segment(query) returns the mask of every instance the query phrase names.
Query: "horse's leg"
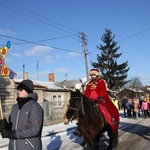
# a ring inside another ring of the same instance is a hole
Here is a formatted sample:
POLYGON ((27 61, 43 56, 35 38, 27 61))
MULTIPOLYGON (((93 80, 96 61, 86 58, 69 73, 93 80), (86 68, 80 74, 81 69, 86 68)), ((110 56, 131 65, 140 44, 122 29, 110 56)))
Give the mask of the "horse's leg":
POLYGON ((87 145, 87 150, 94 150, 92 144, 93 146, 93 142, 92 142, 90 137, 88 138, 85 137, 84 140, 86 147, 87 145))
POLYGON ((108 132, 109 140, 109 145, 108 150, 116 149, 118 144, 118 130, 115 132, 113 132, 109 130, 108 132))
POLYGON ((85 143, 87 147, 87 150, 93 150, 92 147, 92 146, 91 142, 85 140, 85 143))
POLYGON ((98 134, 95 139, 93 143, 94 144, 93 147, 94 150, 98 150, 99 148, 100 135, 101 134, 98 134))
POLYGON ((80 144, 83 146, 85 146, 86 143, 84 138, 83 137, 83 142, 80 144))
POLYGON ((113 134, 113 148, 117 148, 118 144, 118 130, 114 133, 113 134))
POLYGON ((113 135, 112 131, 109 130, 108 132, 109 142, 108 150, 112 150, 112 145, 113 139, 113 135))

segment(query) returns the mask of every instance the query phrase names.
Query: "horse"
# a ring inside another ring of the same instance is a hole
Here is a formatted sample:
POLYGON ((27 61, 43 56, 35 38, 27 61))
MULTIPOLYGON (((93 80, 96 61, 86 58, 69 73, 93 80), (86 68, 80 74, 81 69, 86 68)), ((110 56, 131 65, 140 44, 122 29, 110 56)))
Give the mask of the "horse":
POLYGON ((65 115, 66 116, 64 122, 64 124, 68 124, 71 121, 78 118, 78 128, 81 133, 83 137, 88 150, 98 150, 99 148, 99 143, 101 135, 102 134, 106 131, 108 132, 109 142, 108 150, 111 150, 116 148, 118 143, 118 131, 117 131, 114 133, 111 128, 111 127, 108 123, 103 115, 100 111, 98 105, 93 101, 86 97, 78 90, 74 91, 70 91, 71 93, 71 97, 69 101, 69 104, 68 109, 65 115))

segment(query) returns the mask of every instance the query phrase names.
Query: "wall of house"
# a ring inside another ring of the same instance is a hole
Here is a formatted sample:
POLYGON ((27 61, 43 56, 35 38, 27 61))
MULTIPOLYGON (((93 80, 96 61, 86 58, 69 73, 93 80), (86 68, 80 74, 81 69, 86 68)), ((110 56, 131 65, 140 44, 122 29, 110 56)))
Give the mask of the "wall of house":
MULTIPOLYGON (((35 92, 39 93, 38 94, 38 102, 42 107, 44 111, 44 122, 45 124, 49 124, 53 122, 63 121, 62 120, 64 115, 63 110, 64 105, 68 104, 69 102, 70 95, 69 91, 61 91, 43 90, 46 88, 40 87, 35 87, 34 93, 35 92), (63 101, 62 105, 58 107, 54 107, 53 104, 53 95, 62 95, 63 101)), ((9 115, 12 107, 16 102, 17 94, 16 86, 17 88, 18 83, 14 84, 16 83, 8 77, 4 77, 6 78, 0 78, 0 98, 2 103, 3 113, 6 118, 8 118, 9 115)))
POLYGON ((38 103, 42 103, 44 99, 44 94, 43 89, 39 89, 35 88, 34 92, 38 93, 38 103))
POLYGON ((8 77, 0 77, 0 97, 2 101, 2 103, 12 104, 16 102, 15 98, 16 100, 16 94, 15 93, 16 91, 14 87, 14 81, 8 77))
POLYGON ((68 91, 63 92, 55 91, 52 92, 48 91, 44 91, 44 102, 42 103, 44 111, 44 118, 45 122, 54 121, 62 120, 64 116, 63 110, 64 106, 64 105, 68 104, 70 95, 69 91, 67 92, 68 91), (62 97, 62 105, 60 106, 54 106, 53 100, 53 96, 55 95, 61 95, 62 97))

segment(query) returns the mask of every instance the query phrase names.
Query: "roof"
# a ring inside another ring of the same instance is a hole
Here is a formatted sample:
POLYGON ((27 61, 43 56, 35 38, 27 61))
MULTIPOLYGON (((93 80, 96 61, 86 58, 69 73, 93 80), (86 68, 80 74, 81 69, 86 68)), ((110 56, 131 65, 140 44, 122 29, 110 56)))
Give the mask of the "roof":
MULTIPOLYGON (((128 90, 132 91, 136 93, 143 93, 145 91, 135 88, 126 88, 121 91, 128 89, 126 90, 128 90)), ((121 92, 120 90, 119 94, 121 92)))
POLYGON ((73 87, 75 87, 76 84, 79 83, 82 85, 83 83, 84 85, 87 79, 85 78, 79 78, 81 79, 71 80, 65 80, 61 82, 56 82, 57 85, 62 87, 65 88, 69 89, 73 87))
POLYGON ((52 90, 66 90, 66 89, 59 86, 54 82, 50 82, 38 81, 33 81, 35 84, 40 85, 47 87, 47 89, 52 90))
MULTIPOLYGON (((39 87, 46 88, 48 90, 56 90, 59 91, 57 90, 62 91, 66 91, 66 89, 57 85, 55 82, 48 82, 44 81, 32 80, 34 85, 39 87)), ((23 79, 14 79, 14 82, 19 84, 23 79)))

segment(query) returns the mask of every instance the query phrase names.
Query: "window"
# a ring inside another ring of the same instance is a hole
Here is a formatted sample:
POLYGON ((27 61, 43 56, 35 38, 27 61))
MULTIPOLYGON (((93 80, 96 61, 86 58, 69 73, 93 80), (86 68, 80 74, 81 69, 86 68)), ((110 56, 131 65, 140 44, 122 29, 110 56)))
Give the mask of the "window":
POLYGON ((61 95, 53 95, 53 106, 58 107, 64 106, 63 105, 63 96, 61 95))

